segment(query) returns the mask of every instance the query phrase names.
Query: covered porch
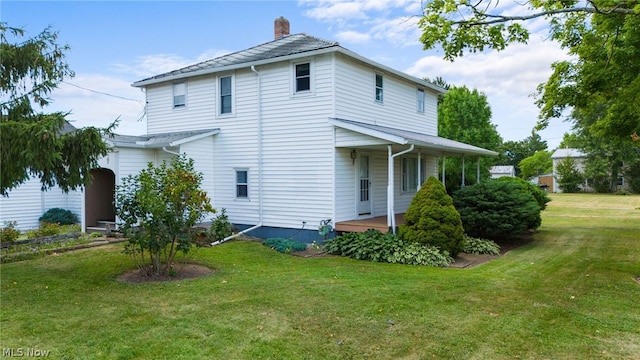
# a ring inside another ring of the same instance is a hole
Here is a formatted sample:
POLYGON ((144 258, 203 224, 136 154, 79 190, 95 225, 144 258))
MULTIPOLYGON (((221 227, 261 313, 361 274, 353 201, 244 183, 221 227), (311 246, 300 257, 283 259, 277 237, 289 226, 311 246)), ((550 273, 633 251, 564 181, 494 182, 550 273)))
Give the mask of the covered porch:
POLYGON ((344 195, 336 205, 335 230, 339 232, 363 232, 369 229, 376 229, 382 232, 396 231, 398 226, 404 223, 404 214, 411 200, 422 184, 431 175, 444 180, 445 174, 439 176, 438 171, 437 158, 458 157, 473 156, 496 156, 496 152, 432 135, 394 128, 348 120, 332 118, 330 122, 335 128, 335 146, 337 150, 336 167, 338 192, 344 195), (354 191, 346 190, 350 183, 355 185, 354 191), (344 161, 347 153, 350 160, 344 161))

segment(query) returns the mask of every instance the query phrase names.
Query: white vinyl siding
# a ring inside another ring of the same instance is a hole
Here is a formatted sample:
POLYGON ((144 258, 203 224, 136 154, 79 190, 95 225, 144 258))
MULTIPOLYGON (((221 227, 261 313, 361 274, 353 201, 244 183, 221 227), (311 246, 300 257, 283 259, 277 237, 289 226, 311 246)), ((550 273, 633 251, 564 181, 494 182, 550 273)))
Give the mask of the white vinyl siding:
POLYGON ((355 61, 339 55, 336 57, 335 80, 335 117, 339 118, 423 133, 431 135, 437 135, 437 93, 427 88, 424 89, 425 99, 425 113, 416 112, 416 84, 389 74, 384 74, 384 106, 374 106, 371 99, 375 99, 373 80, 376 70, 366 66, 361 66, 355 61))
POLYGON ((4 222, 17 222, 17 229, 22 231, 39 228, 39 218, 48 210, 52 208, 61 208, 69 210, 75 214, 81 219, 81 208, 83 192, 79 191, 71 191, 67 193, 62 192, 61 189, 56 186, 47 191, 41 191, 41 184, 38 178, 32 177, 18 187, 10 191, 8 197, 0 197, 0 226, 4 226, 4 222))

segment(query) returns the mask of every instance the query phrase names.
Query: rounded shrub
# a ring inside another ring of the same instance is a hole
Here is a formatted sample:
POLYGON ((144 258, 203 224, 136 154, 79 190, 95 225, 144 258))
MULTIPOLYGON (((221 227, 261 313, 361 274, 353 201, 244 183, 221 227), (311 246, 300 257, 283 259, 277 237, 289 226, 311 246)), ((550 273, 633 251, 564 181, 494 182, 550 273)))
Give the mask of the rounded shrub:
POLYGON ((44 213, 39 219, 40 222, 56 224, 63 225, 69 225, 78 223, 78 217, 73 213, 69 210, 58 208, 51 208, 44 213))
POLYGON ((465 231, 469 236, 494 240, 512 238, 521 235, 530 229, 535 229, 541 225, 540 207, 533 195, 523 186, 517 182, 509 181, 489 180, 484 182, 465 187, 454 193, 455 205, 460 214, 465 231))
POLYGON ((399 235, 404 241, 431 245, 437 247, 443 252, 447 252, 449 256, 454 257, 462 250, 464 232, 460 215, 454 206, 452 198, 447 193, 442 183, 434 177, 430 177, 422 186, 413 199, 404 216, 404 224, 399 227, 399 235))
POLYGON ((523 179, 514 177, 502 177, 497 180, 502 181, 513 182, 520 185, 530 193, 534 198, 542 210, 546 210, 546 204, 551 201, 547 194, 543 191, 537 186, 523 179))

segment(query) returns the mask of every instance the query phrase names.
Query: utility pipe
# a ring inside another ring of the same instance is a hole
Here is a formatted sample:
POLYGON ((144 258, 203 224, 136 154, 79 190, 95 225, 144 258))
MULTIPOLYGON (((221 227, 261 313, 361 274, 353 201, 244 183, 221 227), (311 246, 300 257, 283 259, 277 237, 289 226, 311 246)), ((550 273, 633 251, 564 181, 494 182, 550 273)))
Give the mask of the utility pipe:
POLYGON ((394 159, 399 156, 403 155, 414 150, 415 145, 411 144, 409 148, 396 154, 392 154, 392 146, 388 144, 388 192, 387 194, 388 198, 387 202, 388 206, 387 213, 388 226, 391 227, 393 234, 397 233, 395 229, 396 221, 395 223, 394 194, 394 159))

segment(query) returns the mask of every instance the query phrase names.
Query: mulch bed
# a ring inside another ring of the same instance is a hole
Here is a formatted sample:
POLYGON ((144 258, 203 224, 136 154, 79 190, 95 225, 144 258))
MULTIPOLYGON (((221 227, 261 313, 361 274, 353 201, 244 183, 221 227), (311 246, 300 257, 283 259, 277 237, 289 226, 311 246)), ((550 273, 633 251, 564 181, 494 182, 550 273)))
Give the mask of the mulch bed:
POLYGON ((215 272, 213 269, 199 264, 183 264, 179 263, 173 265, 172 268, 176 273, 173 275, 160 275, 148 276, 146 269, 136 269, 128 271, 118 277, 118 281, 122 282, 131 283, 161 282, 196 278, 209 275, 215 272))

